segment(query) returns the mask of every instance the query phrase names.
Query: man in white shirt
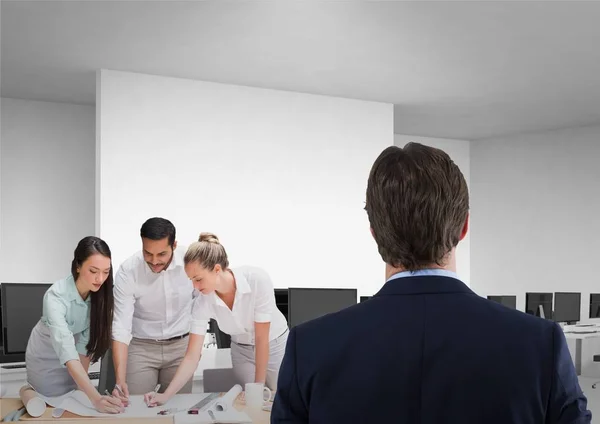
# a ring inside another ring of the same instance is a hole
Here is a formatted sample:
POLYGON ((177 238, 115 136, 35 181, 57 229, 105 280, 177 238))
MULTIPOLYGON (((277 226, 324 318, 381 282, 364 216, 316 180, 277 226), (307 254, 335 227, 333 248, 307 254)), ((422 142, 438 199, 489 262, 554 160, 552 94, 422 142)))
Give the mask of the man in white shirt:
MULTIPOLYGON (((143 249, 126 260, 115 275, 114 289, 113 358, 117 383, 126 396, 143 394, 153 390, 158 383, 164 388, 168 386, 186 352, 190 327, 194 288, 184 269, 183 256, 186 249, 176 249, 175 228, 171 222, 162 218, 151 218, 142 225, 140 233, 143 249)), ((192 385, 192 377, 180 392, 191 393, 192 385)), ((116 389, 112 394, 121 397, 116 389)))

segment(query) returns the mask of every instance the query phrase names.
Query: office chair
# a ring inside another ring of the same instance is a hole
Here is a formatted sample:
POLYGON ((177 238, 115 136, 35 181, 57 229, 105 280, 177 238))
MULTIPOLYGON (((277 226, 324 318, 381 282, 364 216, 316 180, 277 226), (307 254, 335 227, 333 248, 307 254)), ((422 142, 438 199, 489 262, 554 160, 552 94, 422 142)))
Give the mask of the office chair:
POLYGON ((215 335, 216 343, 218 349, 230 348, 231 344, 231 337, 227 334, 221 331, 218 326, 216 320, 212 319, 209 322, 209 331, 215 335))
MULTIPOLYGON (((594 355, 593 358, 593 362, 600 362, 600 355, 594 355)), ((595 389, 598 383, 600 383, 600 381, 596 381, 593 385, 592 383, 592 389, 595 389)))
POLYGON ((234 386, 239 383, 236 378, 232 368, 225 368, 221 369, 207 369, 203 370, 203 393, 212 393, 227 392, 234 386))
POLYGON ((105 355, 101 359, 99 380, 98 391, 103 395, 105 390, 108 390, 111 394, 113 390, 116 383, 116 378, 112 356, 112 350, 113 349, 109 348, 105 355))

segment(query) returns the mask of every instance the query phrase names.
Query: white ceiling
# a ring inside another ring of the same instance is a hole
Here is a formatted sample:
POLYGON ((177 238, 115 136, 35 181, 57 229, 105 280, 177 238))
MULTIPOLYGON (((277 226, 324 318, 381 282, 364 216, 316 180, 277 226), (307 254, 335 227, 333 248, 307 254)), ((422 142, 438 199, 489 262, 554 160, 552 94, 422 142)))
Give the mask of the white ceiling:
POLYGON ((95 69, 104 68, 393 103, 395 107, 395 133, 462 139, 472 139, 581 125, 600 123, 600 2, 511 1, 371 2, 329 1, 48 1, 1 1, 1 96, 8 97, 89 104, 95 101, 95 69))

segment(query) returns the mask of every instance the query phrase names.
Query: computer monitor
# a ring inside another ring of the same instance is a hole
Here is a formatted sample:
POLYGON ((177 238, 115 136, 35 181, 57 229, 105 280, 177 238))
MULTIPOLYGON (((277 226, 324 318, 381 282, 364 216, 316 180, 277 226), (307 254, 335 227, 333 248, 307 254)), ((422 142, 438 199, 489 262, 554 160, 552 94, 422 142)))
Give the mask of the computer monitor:
POLYGON ((512 309, 516 309, 516 303, 517 297, 513 295, 490 295, 492 296, 487 296, 487 299, 501 304, 512 309))
POLYGON ((556 292, 554 295, 554 311, 553 320, 557 322, 563 322, 569 324, 573 324, 581 320, 580 310, 581 312, 581 293, 569 292, 556 292))
POLYGON ((553 295, 552 293, 526 293, 526 313, 530 314, 547 319, 552 319, 553 295))
POLYGON ((342 310, 357 303, 357 289, 340 289, 318 288, 289 288, 288 309, 288 323, 290 328, 310 320, 315 319, 324 315, 342 310))
POLYGON ((47 283, 0 283, 0 293, 1 323, 0 327, 1 335, 0 363, 19 362, 24 362, 26 348, 31 331, 41 318, 43 306, 43 296, 51 285, 47 283))
POLYGON ((275 298, 276 306, 279 310, 284 316, 287 322, 288 318, 288 288, 284 289, 274 289, 275 298))
POLYGON ((591 294, 590 295, 590 305, 589 318, 600 318, 600 294, 597 294, 593 293, 591 294))

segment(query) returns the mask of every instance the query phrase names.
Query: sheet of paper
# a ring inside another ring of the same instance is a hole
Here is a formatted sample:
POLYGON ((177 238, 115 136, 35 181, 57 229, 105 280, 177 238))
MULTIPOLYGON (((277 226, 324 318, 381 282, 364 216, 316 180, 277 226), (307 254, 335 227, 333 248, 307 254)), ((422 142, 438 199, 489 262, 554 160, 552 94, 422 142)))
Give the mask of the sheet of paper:
POLYGON ((130 396, 130 403, 122 414, 113 414, 101 413, 95 410, 87 396, 82 391, 76 390, 59 397, 48 397, 40 396, 45 402, 54 407, 64 409, 77 415, 90 417, 101 416, 109 416, 113 418, 136 418, 157 417, 158 412, 167 409, 186 410, 200 401, 209 394, 202 393, 194 394, 180 394, 176 395, 164 405, 151 408, 147 407, 145 403, 142 395, 138 395, 130 396))
POLYGON ((215 403, 215 407, 213 409, 216 411, 226 411, 232 408, 235 401, 238 396, 242 391, 242 385, 236 384, 221 398, 215 403))

